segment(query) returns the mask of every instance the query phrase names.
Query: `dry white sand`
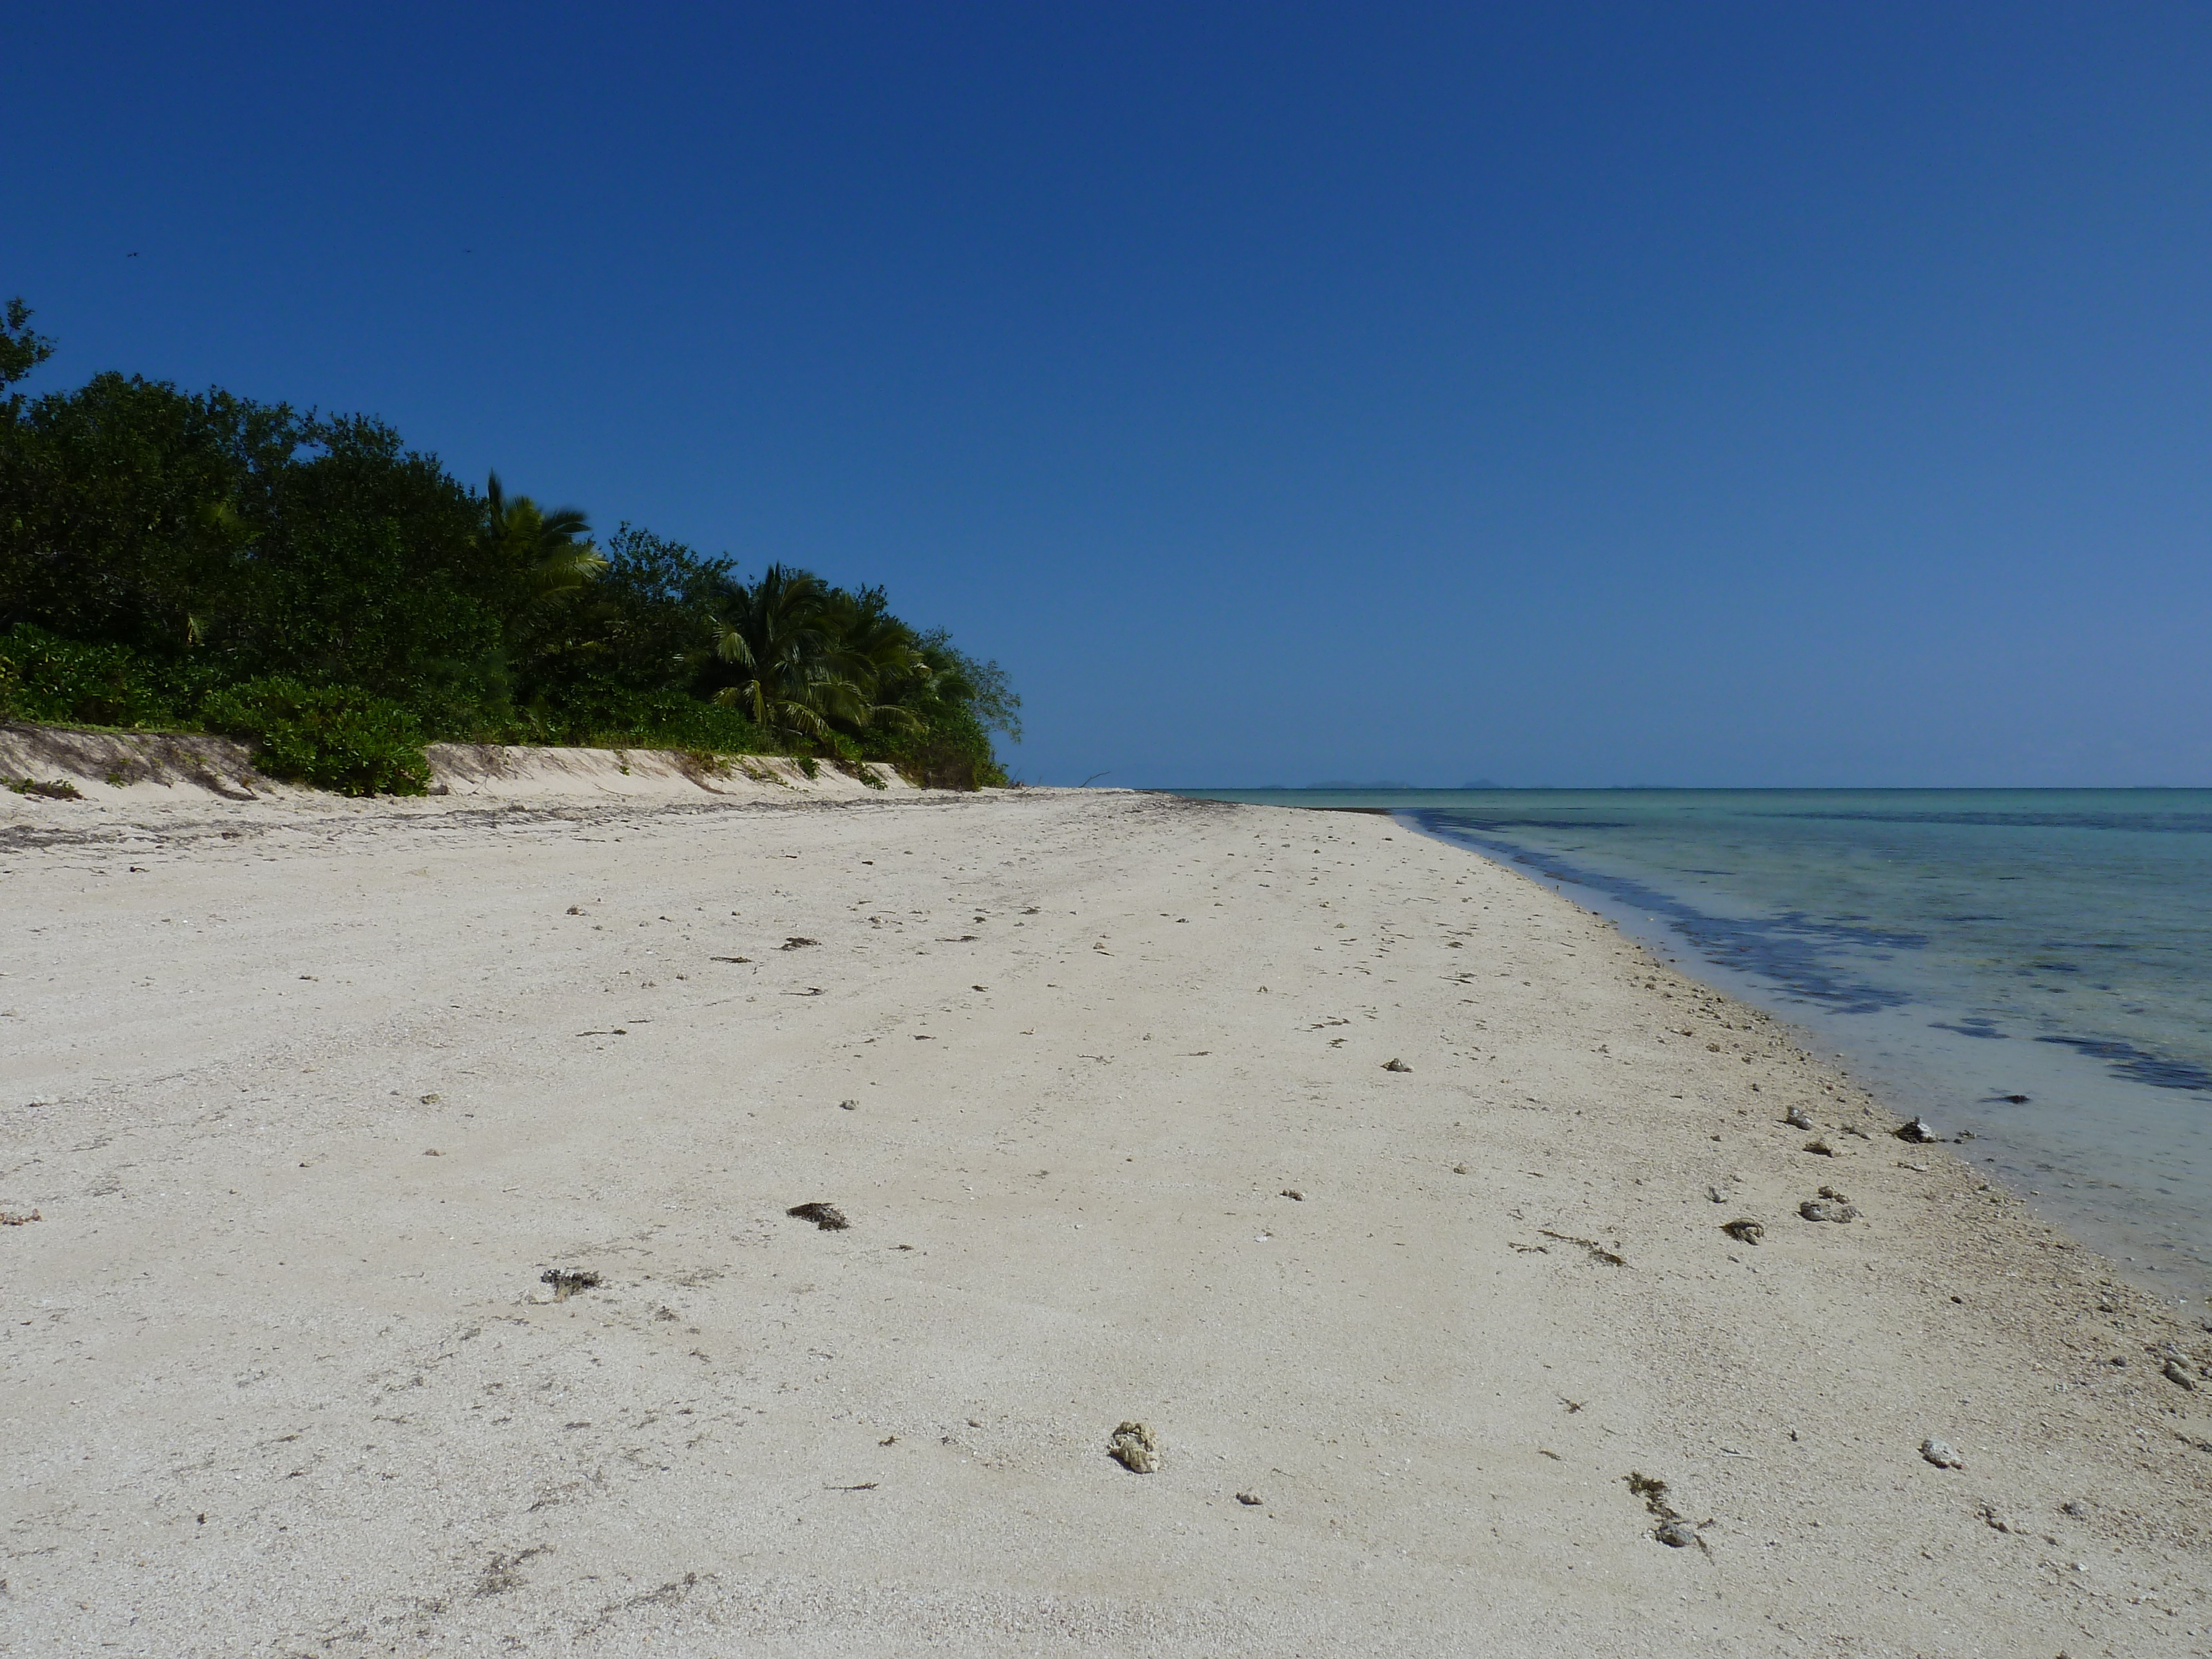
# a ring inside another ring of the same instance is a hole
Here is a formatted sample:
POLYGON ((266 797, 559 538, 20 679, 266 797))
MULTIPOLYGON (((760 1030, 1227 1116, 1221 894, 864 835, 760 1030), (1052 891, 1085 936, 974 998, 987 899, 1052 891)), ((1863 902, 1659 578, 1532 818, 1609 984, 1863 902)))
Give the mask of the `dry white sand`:
POLYGON ((1761 1018, 1658 967, 1603 923, 1516 875, 1371 817, 1065 793, 830 799, 649 803, 0 802, 0 1210, 40 1218, 5 1229, 3 1650, 26 1655, 713 1654, 2166 1655, 2212 1645, 2212 1346, 1948 1152, 1892 1139, 1893 1119, 1761 1018), (1151 1425, 1164 1464, 1138 1476, 1103 1455, 1122 1419, 1151 1425), (1659 1479, 1696 1541, 1668 1548, 1632 1474, 1659 1479), (1825 1183, 1863 1212, 1844 1225, 1797 1216, 1825 1183), (599 1287, 550 1301, 549 1268, 596 1272, 599 1287), (837 1232, 786 1215, 815 1200, 850 1218, 837 1232), (1925 1436, 1955 1448, 1963 1469, 1924 1461, 1925 1436), (1765 1223, 1757 1247, 1719 1230, 1741 1216, 1765 1223))

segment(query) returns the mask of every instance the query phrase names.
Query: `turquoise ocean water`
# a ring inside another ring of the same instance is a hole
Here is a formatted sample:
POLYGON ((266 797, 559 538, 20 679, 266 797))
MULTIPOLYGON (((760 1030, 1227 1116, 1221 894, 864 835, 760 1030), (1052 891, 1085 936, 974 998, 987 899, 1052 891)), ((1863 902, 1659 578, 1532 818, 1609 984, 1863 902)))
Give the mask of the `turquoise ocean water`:
POLYGON ((1985 791, 1626 791, 1191 790, 1176 793, 1284 805, 1388 808, 1410 827, 1495 858, 1613 919, 1691 975, 1789 1018, 1904 1113, 1922 1112, 1945 1135, 1972 1134, 1957 1148, 2147 1285, 2193 1301, 2212 1295, 2212 790, 1985 791))

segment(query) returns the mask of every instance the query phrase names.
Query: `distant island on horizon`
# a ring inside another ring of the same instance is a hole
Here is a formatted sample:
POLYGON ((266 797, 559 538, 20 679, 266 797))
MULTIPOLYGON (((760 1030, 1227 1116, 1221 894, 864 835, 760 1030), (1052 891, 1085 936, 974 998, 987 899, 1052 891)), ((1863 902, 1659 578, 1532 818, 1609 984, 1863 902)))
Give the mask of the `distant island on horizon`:
POLYGON ((1485 790, 1508 787, 1493 781, 1483 779, 1453 786, 1424 786, 1401 781, 1329 781, 1316 782, 1304 786, 1262 786, 1268 787, 1300 788, 1314 790, 1355 791, 1407 790, 1451 787, 1464 790, 1485 790))

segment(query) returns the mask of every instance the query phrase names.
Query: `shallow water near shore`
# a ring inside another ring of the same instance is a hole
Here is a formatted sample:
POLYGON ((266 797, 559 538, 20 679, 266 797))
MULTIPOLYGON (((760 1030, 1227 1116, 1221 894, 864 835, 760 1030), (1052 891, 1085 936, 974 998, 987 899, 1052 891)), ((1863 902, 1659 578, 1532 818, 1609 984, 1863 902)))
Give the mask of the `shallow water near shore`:
POLYGON ((2192 1301, 2212 1294, 2212 790, 1939 791, 1187 790, 1181 794, 1283 805, 1387 810, 1426 834, 1495 857, 1610 917, 1697 977, 1790 1018, 1901 1110, 1922 1112, 1943 1135, 1970 1134, 1959 1149, 2147 1284, 2192 1301))

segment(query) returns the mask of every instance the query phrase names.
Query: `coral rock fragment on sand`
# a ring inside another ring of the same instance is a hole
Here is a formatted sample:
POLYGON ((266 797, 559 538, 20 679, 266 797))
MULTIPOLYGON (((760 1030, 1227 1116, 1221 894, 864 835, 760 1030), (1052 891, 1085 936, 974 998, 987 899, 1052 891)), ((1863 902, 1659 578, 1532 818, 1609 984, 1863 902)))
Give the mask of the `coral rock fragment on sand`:
POLYGON ((1410 1073, 1412 1068, 1399 1059, 1394 1058, 1382 1065, 1382 1069, 1389 1072, 1400 1073, 1410 1073))
POLYGON ((1240 1492, 1234 1495, 1240 1504, 1247 1506, 1259 1506, 1263 1501, 1260 1497, 1249 1492, 1240 1492))
POLYGON ((599 1287, 602 1281, 600 1274, 594 1271, 564 1268, 549 1268, 540 1275, 540 1282, 552 1287, 554 1301, 562 1301, 580 1291, 599 1287))
POLYGON ((1914 1144, 1931 1144, 1942 1139, 1923 1119, 1916 1117, 1893 1132, 1896 1138, 1914 1144))
POLYGON ((1109 1438, 1107 1453, 1133 1474, 1149 1475, 1159 1468, 1159 1446, 1156 1437, 1147 1425, 1138 1421, 1123 1421, 1109 1438))
POLYGON ((1286 1188, 1281 1190, 1280 1196, 1297 1201, 1303 1201, 1304 1196, 1302 1191, 1297 1188, 1286 1188))
POLYGON ((1938 1439, 1929 1437, 1923 1440, 1920 1447, 1920 1454, 1925 1461, 1936 1467, 1954 1469, 1962 1469, 1964 1466, 1963 1459, 1947 1443, 1938 1439))
POLYGON ((1800 1204, 1800 1214, 1806 1219, 1820 1222, 1847 1223, 1857 1218, 1859 1212, 1844 1193, 1829 1184, 1819 1188, 1818 1198, 1800 1204))
POLYGON ((1809 1154, 1832 1158, 1838 1155, 1832 1146, 1824 1139, 1816 1138, 1805 1145, 1803 1151, 1809 1154))
POLYGON ((1762 1241, 1765 1230, 1763 1224, 1755 1219, 1742 1218, 1723 1224, 1721 1231, 1747 1244, 1756 1245, 1762 1241))
POLYGON ((843 1213, 834 1206, 825 1202, 811 1201, 792 1206, 786 1212, 790 1217, 812 1221, 821 1231, 846 1230, 851 1224, 843 1213))
POLYGON ((1789 1126, 1802 1130, 1812 1130, 1815 1126, 1809 1115, 1802 1106, 1791 1107, 1784 1121, 1789 1126))
POLYGON ((2169 1380, 2187 1389, 2195 1390, 2197 1386, 2196 1380, 2191 1377, 2179 1360, 2168 1358, 2163 1367, 2163 1375, 2169 1380))

